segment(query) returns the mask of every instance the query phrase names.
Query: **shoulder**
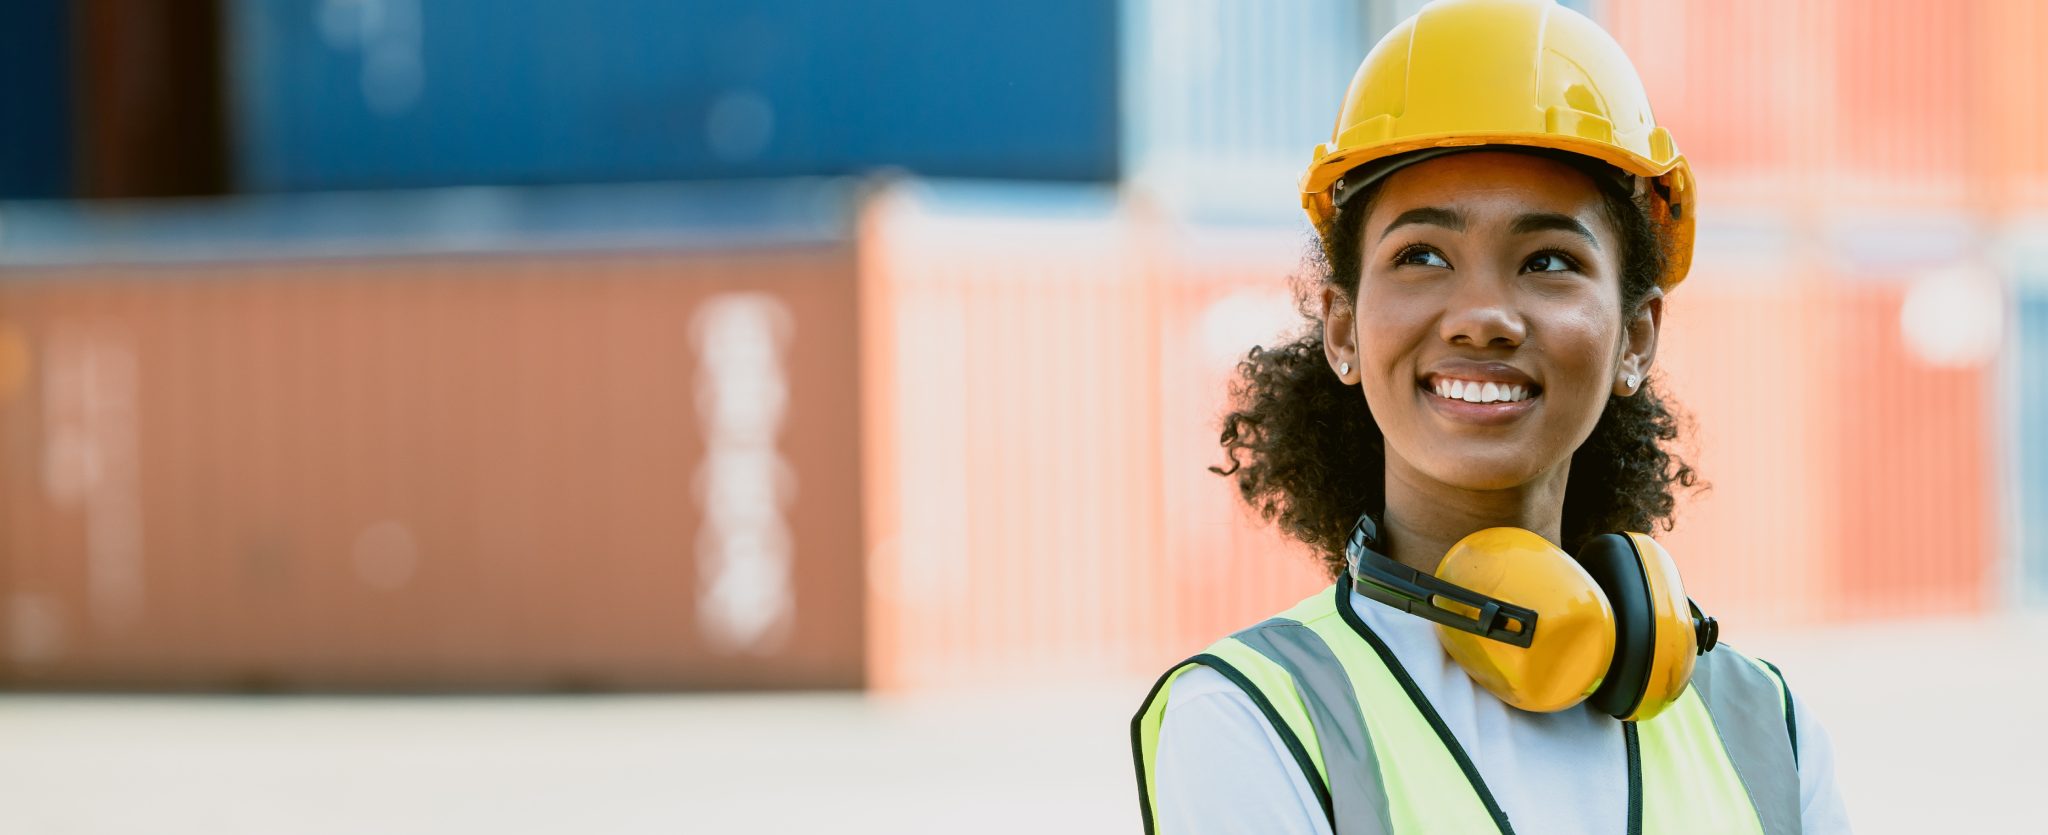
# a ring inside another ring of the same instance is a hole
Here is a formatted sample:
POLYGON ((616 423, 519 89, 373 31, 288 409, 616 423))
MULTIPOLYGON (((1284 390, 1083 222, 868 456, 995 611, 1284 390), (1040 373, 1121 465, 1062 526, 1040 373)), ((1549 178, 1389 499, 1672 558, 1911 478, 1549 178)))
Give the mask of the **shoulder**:
POLYGON ((1179 678, 1168 695, 1167 712, 1170 716, 1192 704, 1209 702, 1213 700, 1241 704, 1246 707, 1251 707, 1251 700, 1244 690, 1215 669, 1206 665, 1198 665, 1191 668, 1179 678))
MULTIPOLYGON (((1705 684, 1703 698, 1735 701, 1738 710, 1771 717, 1773 725, 1782 722, 1783 738, 1780 743, 1790 749, 1791 764, 1797 776, 1799 815, 1804 833, 1845 833, 1850 831, 1844 804, 1836 783, 1832 743, 1824 727, 1806 702, 1798 696, 1785 672, 1767 660, 1746 655, 1724 645, 1701 657, 1701 672, 1696 671, 1694 681, 1705 684)), ((1729 717, 1724 713, 1715 717, 1717 723, 1729 717)), ((1729 729, 1723 728, 1724 742, 1729 729)))
POLYGON ((1187 832, 1263 831, 1287 834, 1330 832, 1320 801, 1283 738, 1246 691, 1215 669, 1198 665, 1179 675, 1168 695, 1158 741, 1156 777, 1160 831, 1187 832))
POLYGON ((1697 659, 1692 676, 1693 684, 1709 702, 1739 700, 1745 708, 1755 709, 1774 708, 1787 722, 1788 732, 1792 732, 1791 691, 1781 671, 1768 661, 1748 655, 1727 644, 1720 644, 1697 659))
POLYGON ((1741 653, 1735 648, 1722 643, 1698 659, 1691 674, 1690 687, 1737 766, 1762 769, 1763 773, 1778 773, 1789 779, 1799 760, 1799 724, 1792 693, 1783 675, 1770 663, 1741 653))

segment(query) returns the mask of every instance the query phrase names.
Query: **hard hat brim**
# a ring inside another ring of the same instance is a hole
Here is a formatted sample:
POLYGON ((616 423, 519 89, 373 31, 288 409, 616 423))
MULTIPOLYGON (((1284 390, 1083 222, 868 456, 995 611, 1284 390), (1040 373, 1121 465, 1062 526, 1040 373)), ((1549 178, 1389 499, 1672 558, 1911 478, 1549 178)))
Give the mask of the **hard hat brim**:
POLYGON ((1658 286, 1667 291, 1679 284, 1689 271, 1694 233, 1694 181, 1688 161, 1676 153, 1664 164, 1608 143, 1552 134, 1462 132, 1418 137, 1330 153, 1324 144, 1316 148, 1317 157, 1300 180, 1301 201, 1319 235, 1326 238, 1337 213, 1336 184, 1353 170, 1385 159, 1428 149, 1478 149, 1488 146, 1535 148, 1569 153, 1604 162, 1624 172, 1642 177, 1653 184, 1660 210, 1654 220, 1665 229, 1667 264, 1658 286))

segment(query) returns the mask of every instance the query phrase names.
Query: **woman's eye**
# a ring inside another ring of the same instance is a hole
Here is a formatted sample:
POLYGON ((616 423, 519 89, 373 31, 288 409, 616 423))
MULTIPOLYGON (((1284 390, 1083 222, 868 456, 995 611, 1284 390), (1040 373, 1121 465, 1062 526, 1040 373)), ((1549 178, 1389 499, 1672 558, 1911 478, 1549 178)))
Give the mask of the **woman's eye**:
POLYGON ((1576 270, 1577 265, 1573 260, 1561 253, 1549 252, 1535 255, 1524 264, 1524 268, 1533 272, 1551 272, 1576 270))
POLYGON ((1419 246, 1414 246, 1403 250, 1396 256, 1395 263, 1399 265, 1419 265, 1446 268, 1450 266, 1441 254, 1430 248, 1419 246))

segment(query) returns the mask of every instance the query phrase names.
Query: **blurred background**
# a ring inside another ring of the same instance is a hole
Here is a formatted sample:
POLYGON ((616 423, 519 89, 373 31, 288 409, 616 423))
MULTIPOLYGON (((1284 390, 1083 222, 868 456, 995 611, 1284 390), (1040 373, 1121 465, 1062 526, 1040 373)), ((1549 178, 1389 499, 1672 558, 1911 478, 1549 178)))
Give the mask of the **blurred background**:
MULTIPOLYGON (((1293 186, 1359 61, 1413 0, 1040 0, 1028 3, 622 0, 8 0, 0 9, 0 690, 0 829, 9 832, 675 832, 1136 831, 1127 718, 1167 665, 1323 586, 1311 557, 1244 513, 1210 465, 1232 362, 1298 324, 1289 283, 1311 241, 1293 186)), ((1628 50, 1702 185, 1694 273, 1669 304, 1659 373, 1696 420, 1689 455, 1713 488, 1687 499, 1667 543, 1730 643, 1777 661, 1832 734, 1852 818, 1866 831, 1948 830, 2028 820, 2048 727, 2037 706, 2048 615, 2048 106, 2048 4, 2037 0, 1581 0, 1628 50)))

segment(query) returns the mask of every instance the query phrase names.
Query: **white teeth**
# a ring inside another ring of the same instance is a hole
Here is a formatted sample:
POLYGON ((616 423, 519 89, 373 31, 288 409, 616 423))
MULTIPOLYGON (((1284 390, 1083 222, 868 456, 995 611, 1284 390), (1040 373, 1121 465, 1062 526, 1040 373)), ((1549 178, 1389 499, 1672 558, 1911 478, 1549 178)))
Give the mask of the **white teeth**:
POLYGON ((1441 397, 1475 403, 1515 402, 1527 399, 1529 395, 1529 388, 1521 385, 1506 384, 1438 378, 1434 385, 1434 392, 1441 397))

